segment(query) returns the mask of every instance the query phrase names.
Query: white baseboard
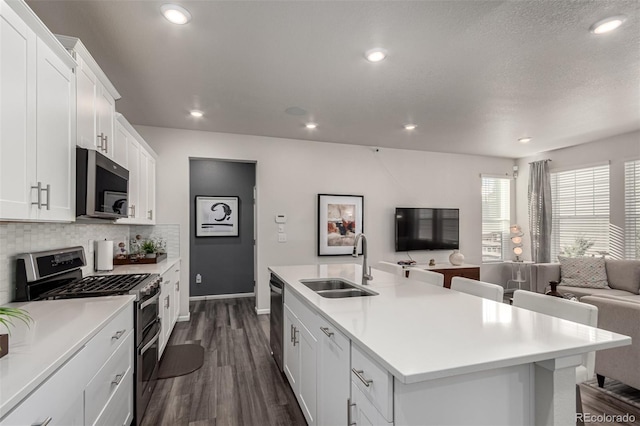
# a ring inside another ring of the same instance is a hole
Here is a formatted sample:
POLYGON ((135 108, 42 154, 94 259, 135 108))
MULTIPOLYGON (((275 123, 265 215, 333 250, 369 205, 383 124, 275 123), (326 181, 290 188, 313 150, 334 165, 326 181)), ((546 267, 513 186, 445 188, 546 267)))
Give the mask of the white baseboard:
POLYGON ((255 293, 245 293, 229 294, 213 295, 199 296, 195 296, 189 297, 189 300, 192 301, 212 300, 221 299, 237 298, 254 297, 255 293))
POLYGON ((269 308, 265 309, 258 309, 256 306, 255 310, 257 315, 268 314, 270 314, 270 310, 269 308))
POLYGON ((187 315, 182 315, 178 316, 177 321, 178 322, 188 322, 190 319, 190 313, 185 314, 187 315))

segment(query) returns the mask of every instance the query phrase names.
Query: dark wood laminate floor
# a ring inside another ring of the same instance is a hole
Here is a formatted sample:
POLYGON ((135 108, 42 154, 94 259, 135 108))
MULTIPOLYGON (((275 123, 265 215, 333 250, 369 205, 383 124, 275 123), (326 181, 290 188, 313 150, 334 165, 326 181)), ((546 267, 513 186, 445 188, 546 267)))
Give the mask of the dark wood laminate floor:
POLYGON ((581 384, 580 389, 583 406, 583 412, 590 415, 592 419, 598 419, 598 416, 606 415, 621 416, 628 414, 634 417, 629 421, 624 421, 624 416, 619 419, 612 418, 608 419, 603 417, 601 422, 595 421, 585 422, 585 425, 594 426, 610 426, 614 424, 618 426, 630 426, 640 424, 640 409, 622 400, 593 388, 585 384, 581 384))
POLYGON ((286 380, 279 371, 271 355, 268 336, 269 315, 255 315, 255 298, 239 298, 190 302, 191 321, 177 323, 168 344, 199 343, 205 348, 204 367, 188 375, 159 380, 142 422, 143 426, 168 425, 174 426, 185 425, 193 426, 216 425, 306 425, 304 417, 286 380))

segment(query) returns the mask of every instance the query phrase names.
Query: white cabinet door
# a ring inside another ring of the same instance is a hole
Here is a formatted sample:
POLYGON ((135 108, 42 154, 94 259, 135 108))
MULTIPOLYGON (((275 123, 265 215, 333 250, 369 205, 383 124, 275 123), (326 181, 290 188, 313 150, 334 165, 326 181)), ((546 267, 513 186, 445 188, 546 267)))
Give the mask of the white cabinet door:
POLYGON ((32 213, 31 196, 31 185, 36 181, 35 144, 35 99, 36 35, 4 1, 0 1, 0 219, 28 219, 32 213))
POLYGON ((149 154, 148 159, 147 166, 147 177, 148 175, 147 184, 147 219, 149 224, 155 224, 156 220, 155 204, 156 178, 156 162, 154 158, 149 154))
POLYGON ((298 395, 300 369, 299 342, 298 332, 296 326, 299 326, 298 320, 289 307, 285 303, 284 308, 283 353, 283 370, 296 396, 298 395))
POLYGON ((114 140, 115 118, 115 100, 103 85, 99 84, 98 88, 96 101, 97 107, 96 106, 97 115, 96 119, 97 123, 97 134, 101 141, 101 152, 106 156, 112 159, 114 158, 114 140))
POLYGON ((300 327, 297 331, 297 344, 299 345, 300 365, 300 381, 299 385, 298 398, 302 410, 308 425, 312 426, 317 423, 316 415, 317 395, 317 341, 304 324, 300 323, 300 327))
POLYGON ((97 115, 97 96, 99 88, 96 76, 82 59, 77 58, 79 65, 76 72, 76 99, 77 113, 76 115, 77 123, 76 127, 77 131, 76 144, 86 149, 99 150, 101 142, 96 131, 97 127, 96 117, 97 115))
POLYGON ((114 140, 114 148, 115 152, 114 157, 114 161, 128 170, 129 170, 128 161, 129 141, 132 137, 124 127, 117 121, 116 122, 114 140))
POLYGON ((145 224, 150 223, 148 216, 148 193, 149 171, 148 173, 149 165, 149 155, 142 146, 140 149, 139 166, 138 206, 135 208, 140 210, 136 212, 136 220, 140 223, 145 224))
POLYGON ((129 218, 121 221, 135 223, 139 213, 138 205, 139 203, 139 177, 140 173, 139 169, 140 149, 139 143, 132 137, 128 137, 128 160, 129 180, 129 218))
POLYGON ((174 296, 173 317, 173 323, 177 322, 179 316, 180 306, 180 261, 174 267, 174 281, 175 279, 174 288, 174 296))
POLYGON ((317 416, 319 425, 342 425, 347 423, 347 413, 344 407, 350 393, 350 340, 322 318, 320 324, 320 332, 318 342, 318 360, 317 395, 318 401, 317 416))
POLYGON ((355 424, 359 426, 389 426, 393 424, 387 421, 376 409, 362 392, 355 383, 351 382, 351 397, 350 404, 348 408, 350 412, 350 424, 355 424))
POLYGON ((42 41, 37 41, 37 63, 36 72, 37 76, 36 105, 37 135, 36 152, 37 180, 42 186, 41 194, 42 206, 38 211, 38 219, 45 220, 75 221, 75 87, 72 70, 42 41))

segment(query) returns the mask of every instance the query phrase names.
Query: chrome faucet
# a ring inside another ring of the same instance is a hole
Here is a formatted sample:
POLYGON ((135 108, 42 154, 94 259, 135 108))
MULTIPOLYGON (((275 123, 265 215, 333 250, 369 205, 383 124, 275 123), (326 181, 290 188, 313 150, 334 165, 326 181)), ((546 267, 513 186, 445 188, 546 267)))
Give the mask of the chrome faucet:
POLYGON ((373 279, 371 272, 371 267, 367 267, 367 241, 366 237, 363 233, 359 233, 355 238, 354 243, 352 256, 356 258, 358 257, 358 243, 362 240, 363 261, 362 268, 362 278, 361 285, 367 285, 369 280, 373 279))

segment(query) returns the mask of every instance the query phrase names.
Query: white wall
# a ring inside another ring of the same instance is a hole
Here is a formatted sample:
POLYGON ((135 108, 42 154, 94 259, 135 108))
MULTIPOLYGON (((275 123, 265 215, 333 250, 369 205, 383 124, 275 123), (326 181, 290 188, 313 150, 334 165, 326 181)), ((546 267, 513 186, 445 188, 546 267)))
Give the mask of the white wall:
POLYGON ((523 158, 518 160, 519 174, 516 185, 516 220, 522 227, 525 237, 523 258, 529 260, 531 256, 528 219, 528 187, 529 167, 528 163, 544 159, 551 159, 550 170, 568 170, 600 164, 604 164, 608 161, 610 165, 610 221, 612 225, 624 228, 624 162, 626 161, 640 158, 640 131, 628 133, 568 148, 545 152, 532 157, 523 158))
MULTIPOLYGON (((481 260, 481 208, 480 173, 503 174, 512 172, 513 160, 496 158, 404 150, 382 149, 377 153, 370 147, 241 135, 136 126, 136 128, 158 155, 157 170, 157 223, 179 223, 181 230, 181 256, 184 260, 182 282, 189 280, 189 222, 190 218, 189 175, 189 157, 257 161, 258 263, 256 296, 258 312, 265 312, 269 309, 268 266, 275 265, 344 262, 354 262, 351 257, 316 257, 317 193, 364 195, 364 230, 368 237, 370 261, 403 259, 407 253, 394 253, 393 213, 396 206, 447 207, 460 209, 461 250, 468 263, 480 264, 481 260), (275 214, 286 214, 288 218, 286 226, 287 243, 277 243, 277 226, 274 221, 275 214)), ((450 252, 417 252, 412 254, 420 263, 432 258, 445 262, 450 252)), ((188 299, 185 293, 181 306, 182 316, 188 312, 188 299)))

